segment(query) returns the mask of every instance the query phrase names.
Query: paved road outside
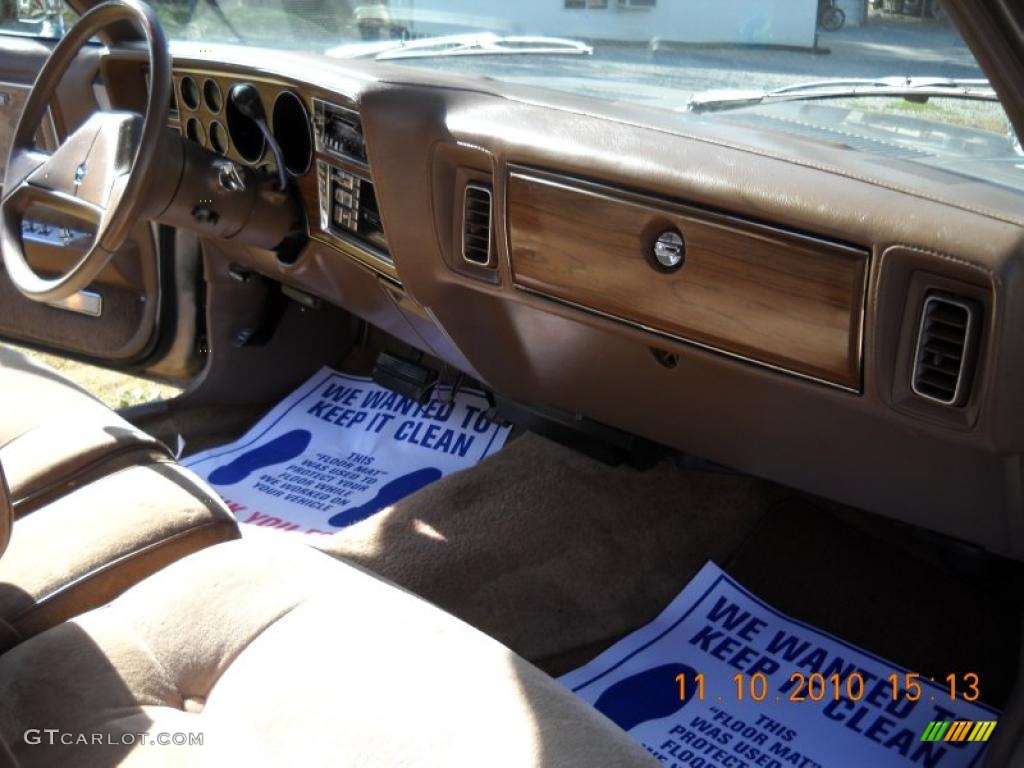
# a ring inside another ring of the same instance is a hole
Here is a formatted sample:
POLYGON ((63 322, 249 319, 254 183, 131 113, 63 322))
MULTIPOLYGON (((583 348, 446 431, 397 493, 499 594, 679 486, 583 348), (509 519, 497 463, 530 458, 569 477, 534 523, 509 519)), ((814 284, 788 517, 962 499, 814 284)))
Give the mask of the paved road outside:
POLYGON ((596 42, 594 57, 546 56, 473 57, 411 60, 408 64, 566 89, 602 98, 683 106, 695 91, 729 88, 772 88, 806 81, 833 78, 869 78, 891 76, 979 78, 984 76, 953 26, 949 23, 905 20, 887 16, 872 16, 867 26, 845 28, 835 33, 820 32, 818 51, 731 47, 687 47, 654 41, 648 46, 596 42))
MULTIPOLYGON (((680 47, 654 39, 648 46, 596 42, 594 57, 552 56, 456 57, 408 60, 409 65, 536 82, 583 91, 607 98, 644 99, 651 96, 664 101, 667 92, 676 92, 684 103, 692 91, 730 87, 772 87, 812 79, 840 77, 874 77, 892 75, 963 77, 978 77, 982 75, 951 23, 917 19, 873 11, 864 26, 819 33, 819 54, 801 51, 730 47, 680 47)), ((244 3, 240 0, 220 0, 218 6, 235 31, 250 45, 320 51, 359 39, 353 16, 348 7, 360 4, 349 0, 265 0, 259 3, 244 3)), ((183 15, 180 0, 155 0, 171 37, 216 42, 237 42, 237 37, 219 17, 208 0, 195 0, 192 16, 183 15)), ((564 37, 577 38, 570 25, 563 32, 564 37)), ((527 34, 529 27, 518 21, 514 27, 527 34)))

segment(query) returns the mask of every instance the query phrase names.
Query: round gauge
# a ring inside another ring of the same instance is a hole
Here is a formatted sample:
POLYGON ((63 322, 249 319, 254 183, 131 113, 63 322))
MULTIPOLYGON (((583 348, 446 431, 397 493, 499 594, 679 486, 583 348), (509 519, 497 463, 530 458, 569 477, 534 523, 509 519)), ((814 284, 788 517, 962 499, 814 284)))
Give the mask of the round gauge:
POLYGON ((195 81, 191 76, 186 75, 181 78, 180 83, 180 90, 182 102, 187 109, 192 110, 197 109, 200 103, 200 92, 198 86, 195 81))
POLYGON ((194 117, 190 117, 186 122, 185 129, 186 137, 191 141, 195 142, 201 146, 205 146, 205 133, 202 124, 198 118, 194 117))
POLYGON ((226 124, 231 141, 241 158, 251 164, 258 164, 264 153, 266 141, 259 125, 239 107, 239 99, 245 104, 251 101, 259 102, 259 97, 254 86, 244 83, 235 83, 229 91, 225 107, 226 124))
POLYGON ((228 132, 222 124, 215 120, 210 124, 210 137, 211 147, 218 153, 222 155, 226 155, 229 147, 229 136, 228 132))
POLYGON ((275 101, 272 118, 272 131, 281 149, 286 170, 294 176, 298 176, 307 172, 311 164, 313 152, 313 141, 309 116, 303 101, 293 91, 282 91, 275 101))
POLYGON ((212 113, 216 114, 220 112, 223 105, 223 99, 220 87, 215 80, 209 78, 205 80, 203 87, 203 93, 206 106, 212 113))

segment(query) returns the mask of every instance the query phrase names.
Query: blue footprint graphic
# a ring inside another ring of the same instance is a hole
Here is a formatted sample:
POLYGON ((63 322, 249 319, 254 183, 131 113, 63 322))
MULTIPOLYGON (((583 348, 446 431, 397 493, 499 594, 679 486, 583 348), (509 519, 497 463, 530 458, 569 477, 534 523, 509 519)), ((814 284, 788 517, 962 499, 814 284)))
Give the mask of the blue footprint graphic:
POLYGON ((675 679, 678 674, 686 674, 691 681, 697 672, 689 666, 679 663, 671 663, 643 671, 618 681, 603 692, 594 703, 595 708, 627 732, 645 722, 669 716, 681 710, 690 699, 682 700, 679 695, 679 686, 675 679))
POLYGON ((398 501, 441 477, 442 473, 439 469, 428 467, 397 477, 381 487, 375 497, 360 506, 344 510, 332 516, 328 521, 329 525, 337 527, 345 527, 361 521, 371 516, 378 511, 398 501))
POLYGON ((305 451, 311 441, 312 435, 308 430, 299 429, 291 431, 236 457, 229 463, 216 468, 208 477, 209 481, 216 485, 232 485, 245 479, 253 472, 259 469, 293 459, 305 451))

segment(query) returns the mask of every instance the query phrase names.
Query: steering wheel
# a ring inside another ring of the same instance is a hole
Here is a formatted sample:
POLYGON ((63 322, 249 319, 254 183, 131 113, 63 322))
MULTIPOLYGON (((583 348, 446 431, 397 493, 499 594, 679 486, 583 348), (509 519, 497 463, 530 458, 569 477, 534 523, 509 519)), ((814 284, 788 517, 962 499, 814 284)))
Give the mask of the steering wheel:
POLYGON ((137 0, 109 0, 83 15, 53 50, 36 79, 20 117, 9 150, 0 203, 0 246, 9 277, 21 293, 34 301, 49 302, 66 299, 91 283, 119 249, 144 207, 167 118, 171 84, 171 61, 167 42, 158 18, 149 6, 137 0), (149 61, 148 97, 145 114, 98 109, 50 155, 36 149, 33 139, 68 67, 88 41, 110 25, 127 21, 137 27, 146 39, 149 61), (25 259, 22 238, 22 222, 28 209, 33 206, 82 221, 94 232, 91 244, 77 263, 63 276, 48 278, 37 275, 25 259))

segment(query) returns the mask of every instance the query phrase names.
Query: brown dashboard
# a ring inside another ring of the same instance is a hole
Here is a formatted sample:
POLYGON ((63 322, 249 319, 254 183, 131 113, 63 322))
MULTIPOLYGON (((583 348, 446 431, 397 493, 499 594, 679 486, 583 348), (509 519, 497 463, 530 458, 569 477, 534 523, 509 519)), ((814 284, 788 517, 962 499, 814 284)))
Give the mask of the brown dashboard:
POLYGON ((668 113, 549 97, 510 86, 380 65, 288 56, 274 62, 246 61, 243 54, 224 62, 188 53, 176 56, 174 127, 230 158, 275 174, 273 153, 228 123, 229 95, 238 82, 256 87, 270 122, 282 108, 293 114, 272 124, 307 219, 310 243, 294 263, 227 241, 206 242, 207 258, 246 266, 340 306, 480 380, 505 397, 564 410, 765 477, 964 538, 996 551, 1024 556, 1024 434, 1024 353, 1010 329, 1024 327, 1021 196, 899 160, 882 166, 854 153, 745 128, 681 124, 668 113), (370 193, 377 232, 360 231, 361 206, 370 193), (934 354, 946 342, 956 345, 956 358, 934 354))
POLYGON ((263 174, 276 175, 280 164, 293 181, 305 210, 310 236, 394 280, 398 277, 386 243, 362 137, 357 104, 345 95, 314 93, 284 81, 242 73, 226 74, 208 69, 181 69, 174 72, 174 99, 170 123, 188 139, 230 159, 259 169, 263 174), (283 154, 279 164, 260 128, 235 107, 232 90, 241 85, 253 86, 258 94, 266 116, 266 123, 283 154), (346 130, 344 137, 334 135, 346 130))

